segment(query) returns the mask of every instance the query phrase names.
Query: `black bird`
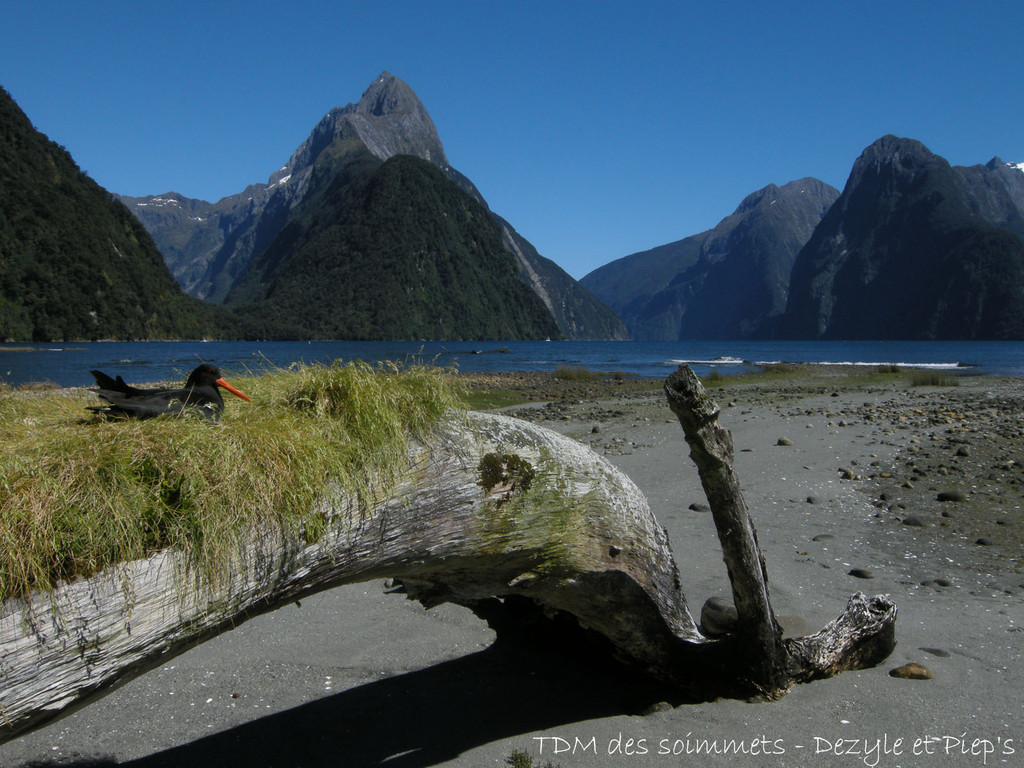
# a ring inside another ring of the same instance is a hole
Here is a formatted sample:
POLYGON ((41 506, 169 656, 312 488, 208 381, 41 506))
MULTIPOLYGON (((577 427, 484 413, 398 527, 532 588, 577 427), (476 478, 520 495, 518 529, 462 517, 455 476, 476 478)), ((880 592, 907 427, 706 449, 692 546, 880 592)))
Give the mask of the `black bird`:
POLYGON ((249 402, 251 398, 227 383, 216 365, 204 364, 196 368, 189 376, 182 389, 137 388, 129 385, 119 375, 115 380, 97 369, 91 371, 99 387, 97 393, 100 398, 107 401, 106 405, 88 407, 93 411, 108 418, 123 418, 146 419, 162 415, 178 416, 196 414, 211 420, 218 420, 224 408, 224 402, 218 388, 222 388, 249 402))

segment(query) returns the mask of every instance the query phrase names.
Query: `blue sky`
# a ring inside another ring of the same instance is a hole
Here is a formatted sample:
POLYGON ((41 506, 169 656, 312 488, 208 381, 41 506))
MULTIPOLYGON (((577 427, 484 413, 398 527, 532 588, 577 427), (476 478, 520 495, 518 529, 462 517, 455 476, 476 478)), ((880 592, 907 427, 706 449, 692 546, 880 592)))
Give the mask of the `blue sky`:
POLYGON ((841 189, 858 154, 888 132, 918 140, 956 165, 1024 160, 1024 8, 1018 0, 803 2, 577 2, 518 0, 466 2, 176 2, 170 3, 9 0, 0 4, 0 80, 39 130, 68 149, 83 169, 109 190, 136 196, 170 191, 213 201, 263 181, 286 161, 328 109, 355 101, 383 69, 407 81, 424 103, 437 127, 451 164, 474 181, 490 205, 548 257, 577 278, 616 258, 706 230, 733 211, 744 196, 766 185, 813 175, 841 189))

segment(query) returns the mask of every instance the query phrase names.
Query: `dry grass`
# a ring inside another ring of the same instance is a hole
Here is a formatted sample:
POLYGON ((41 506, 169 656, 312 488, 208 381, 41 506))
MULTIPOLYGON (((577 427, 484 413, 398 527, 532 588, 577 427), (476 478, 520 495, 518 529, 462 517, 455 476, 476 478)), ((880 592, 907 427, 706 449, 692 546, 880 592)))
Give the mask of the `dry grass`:
POLYGON ((447 370, 420 366, 354 364, 330 366, 300 366, 237 382, 253 399, 252 404, 231 399, 220 423, 189 419, 109 422, 86 420, 84 406, 96 402, 92 395, 67 391, 28 394, 4 388, 0 394, 0 535, 0 599, 38 589, 50 589, 59 581, 89 575, 113 563, 141 558, 166 547, 182 548, 208 576, 229 565, 243 535, 252 530, 274 525, 314 541, 324 530, 316 515, 316 502, 331 481, 360 493, 368 477, 385 482, 404 465, 408 437, 426 434, 446 414, 461 407, 460 394, 447 370))

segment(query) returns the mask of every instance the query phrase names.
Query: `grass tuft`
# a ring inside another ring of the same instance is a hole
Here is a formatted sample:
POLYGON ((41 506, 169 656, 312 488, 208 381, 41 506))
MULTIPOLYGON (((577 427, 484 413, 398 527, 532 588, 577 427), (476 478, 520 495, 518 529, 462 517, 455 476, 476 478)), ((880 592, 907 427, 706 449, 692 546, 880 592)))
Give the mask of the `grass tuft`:
POLYGON ((91 394, 66 390, 31 394, 0 387, 0 440, 6 448, 0 459, 0 599, 55 586, 58 582, 89 575, 115 563, 142 558, 169 546, 184 550, 206 578, 214 579, 230 566, 246 533, 272 526, 313 541, 324 532, 315 504, 333 482, 355 493, 368 493, 370 484, 391 481, 405 464, 408 438, 423 437, 448 413, 462 409, 461 392, 449 370, 434 367, 352 364, 327 366, 298 366, 243 380, 239 386, 254 398, 252 403, 230 402, 222 420, 215 425, 200 419, 161 418, 145 421, 86 421, 84 407, 95 402, 91 394))
POLYGON ((592 371, 582 366, 559 365, 554 372, 554 378, 559 380, 568 381, 591 381, 600 378, 600 374, 592 371))
POLYGON ((960 385, 959 376, 938 370, 916 369, 910 372, 909 382, 912 387, 924 386, 947 387, 956 387, 960 385))

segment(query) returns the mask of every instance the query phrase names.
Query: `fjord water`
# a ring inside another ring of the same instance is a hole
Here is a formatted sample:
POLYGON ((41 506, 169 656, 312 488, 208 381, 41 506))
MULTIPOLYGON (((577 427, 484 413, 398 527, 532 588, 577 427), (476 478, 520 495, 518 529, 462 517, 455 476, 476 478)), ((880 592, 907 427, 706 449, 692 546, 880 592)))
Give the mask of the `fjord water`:
POLYGON ((725 374, 749 371, 774 362, 841 364, 871 366, 892 364, 952 369, 983 375, 1024 376, 1024 342, 932 341, 787 341, 603 342, 599 341, 491 342, 222 342, 91 342, 30 344, 0 344, 0 381, 15 385, 45 381, 62 387, 93 385, 90 369, 98 369, 136 383, 181 379, 202 362, 214 363, 227 374, 248 374, 297 362, 330 364, 336 361, 423 363, 455 367, 464 372, 528 371, 553 371, 563 366, 657 378, 669 375, 681 362, 689 363, 700 376, 714 368, 725 374))

